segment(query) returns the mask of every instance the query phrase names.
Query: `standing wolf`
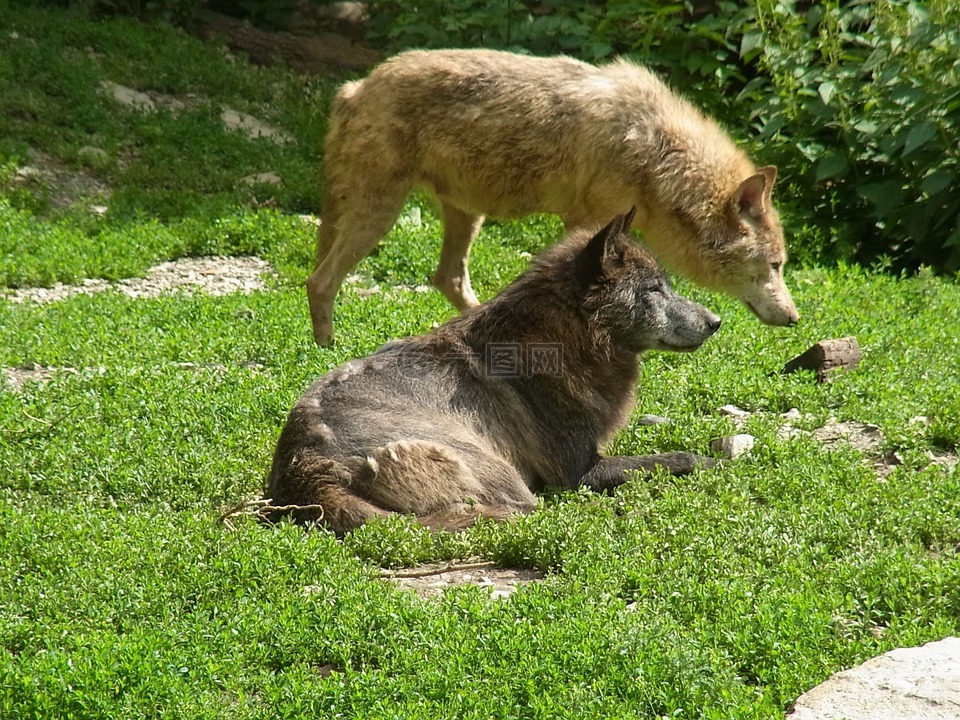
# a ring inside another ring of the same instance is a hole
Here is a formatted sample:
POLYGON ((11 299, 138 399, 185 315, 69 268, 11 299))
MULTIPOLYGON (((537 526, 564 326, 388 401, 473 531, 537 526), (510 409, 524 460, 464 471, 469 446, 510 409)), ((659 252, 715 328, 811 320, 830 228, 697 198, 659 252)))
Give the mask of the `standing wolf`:
POLYGON ((688 351, 698 348, 721 325, 718 316, 673 292, 655 260, 624 235, 633 215, 616 219, 594 236, 581 230, 548 252, 498 296, 422 336, 389 343, 369 357, 348 362, 319 379, 294 406, 278 441, 266 492, 276 505, 314 505, 323 510, 295 510, 297 521, 319 520, 339 535, 352 530, 370 519, 394 513, 415 515, 424 526, 452 529, 464 527, 482 517, 501 519, 514 512, 530 512, 535 506, 534 492, 548 485, 609 490, 627 481, 631 471, 650 471, 659 466, 678 475, 713 461, 682 452, 633 457, 600 457, 599 448, 626 420, 633 405, 639 353, 650 349, 688 351))
POLYGON ((334 100, 325 152, 326 186, 315 271, 306 283, 316 342, 331 340, 334 299, 347 272, 370 252, 392 227, 413 187, 427 188, 439 200, 444 226, 443 245, 434 283, 459 310, 478 304, 467 273, 469 248, 486 215, 509 219, 536 212, 558 213, 567 228, 598 227, 624 207, 636 206, 635 226, 643 231, 646 243, 669 268, 709 288, 725 291, 743 301, 765 324, 793 325, 799 317, 782 276, 786 256, 780 220, 770 198, 777 171, 773 166, 757 169, 716 124, 675 94, 646 69, 623 60, 599 68, 568 58, 538 58, 488 50, 407 51, 380 65, 366 79, 344 85, 334 100))

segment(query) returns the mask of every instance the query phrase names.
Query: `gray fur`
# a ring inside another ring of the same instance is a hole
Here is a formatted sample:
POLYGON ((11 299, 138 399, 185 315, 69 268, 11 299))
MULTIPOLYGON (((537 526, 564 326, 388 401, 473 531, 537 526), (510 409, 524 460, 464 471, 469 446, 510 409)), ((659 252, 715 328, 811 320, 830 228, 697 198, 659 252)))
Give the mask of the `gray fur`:
POLYGON ((531 268, 496 297, 424 335, 390 342, 368 357, 351 361, 322 376, 294 406, 278 442, 266 492, 276 505, 321 505, 324 511, 294 511, 296 521, 318 520, 337 533, 349 532, 371 518, 394 513, 414 515, 422 524, 456 530, 484 517, 499 519, 535 509, 534 493, 548 486, 609 490, 626 481, 634 470, 649 472, 659 466, 680 474, 711 461, 685 453, 602 459, 598 450, 626 420, 633 405, 639 355, 649 349, 693 351, 719 327, 720 319, 701 306, 674 293, 655 260, 625 235, 633 214, 619 217, 595 235, 578 231, 539 258, 531 268))

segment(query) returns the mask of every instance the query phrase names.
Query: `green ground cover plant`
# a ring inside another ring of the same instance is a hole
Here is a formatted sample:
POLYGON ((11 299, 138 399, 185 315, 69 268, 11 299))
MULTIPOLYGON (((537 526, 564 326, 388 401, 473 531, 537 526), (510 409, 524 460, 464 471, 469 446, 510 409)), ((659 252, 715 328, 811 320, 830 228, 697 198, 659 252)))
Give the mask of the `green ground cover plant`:
MULTIPOLYGON (((222 296, 172 294, 135 300, 114 290, 43 304, 0 302, 0 718, 758 718, 779 717, 798 695, 838 670, 889 650, 960 634, 960 470, 931 462, 931 454, 955 459, 960 439, 960 286, 929 272, 898 276, 847 263, 791 265, 788 275, 803 321, 796 329, 765 328, 733 301, 678 282, 678 287, 725 318, 722 330, 693 355, 652 354, 642 363, 635 417, 613 442, 614 452, 707 451, 710 440, 737 430, 717 408, 731 403, 752 412, 744 429, 758 438, 752 454, 707 473, 632 482, 611 496, 564 492, 545 495, 537 512, 508 525, 482 524, 463 534, 431 534, 399 517, 371 524, 345 539, 239 516, 231 529, 216 520, 227 507, 259 494, 285 414, 308 383, 327 370, 399 336, 425 331, 454 312, 436 292, 421 292, 438 255, 440 225, 428 202, 415 196, 386 244, 360 265, 338 304, 338 344, 321 350, 312 343, 302 281, 312 268, 314 227, 298 214, 314 210, 325 103, 334 84, 253 67, 173 29, 0 4, 0 286, 9 289, 90 278, 136 277, 158 261, 199 254, 259 254, 276 266, 278 275, 257 292, 222 296), (435 600, 422 599, 378 577, 379 569, 474 557, 547 574, 501 601, 475 585, 451 589, 435 600), (820 385, 810 373, 780 375, 782 364, 822 338, 856 335, 864 352, 860 368, 820 385), (104 78, 150 92, 205 99, 196 113, 141 115, 111 104, 96 93, 104 78), (842 443, 826 447, 808 434, 831 419, 876 424, 884 439, 868 457, 842 443), (295 138, 284 146, 237 136, 217 121, 221 104, 256 115, 295 138), (60 368, 17 389, 3 381, 5 368, 60 368), (62 204, 60 178, 94 177, 93 191, 62 204), (17 173, 51 156, 59 173, 44 185, 17 173), (284 178, 281 188, 248 189, 239 179, 270 170, 284 178), (778 433, 791 407, 801 412, 794 437, 778 433), (105 149, 109 159, 91 164, 81 159, 86 145, 105 149), (670 424, 647 426, 637 422, 646 413, 669 417, 670 424)), ((485 226, 473 256, 472 272, 480 297, 492 296, 562 231, 555 218, 536 217, 485 226)), ((787 236, 806 242, 835 232, 829 214, 794 221, 787 213, 787 236)))

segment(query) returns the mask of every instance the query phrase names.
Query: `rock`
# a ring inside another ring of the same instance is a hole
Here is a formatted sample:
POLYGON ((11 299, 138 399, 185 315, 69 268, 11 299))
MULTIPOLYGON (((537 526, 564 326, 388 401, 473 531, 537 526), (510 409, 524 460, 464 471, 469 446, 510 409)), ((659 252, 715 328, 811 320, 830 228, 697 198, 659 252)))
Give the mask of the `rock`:
POLYGON ((267 125, 255 117, 226 107, 222 112, 221 117, 223 123, 230 130, 245 132, 252 139, 264 138, 280 145, 292 142, 292 137, 288 134, 267 125))
POLYGON ((411 206, 407 212, 401 215, 397 222, 402 225, 412 227, 421 227, 422 223, 422 212, 420 208, 416 206, 411 206))
POLYGON ((116 101, 132 109, 145 112, 152 112, 156 110, 156 106, 150 96, 146 94, 118 84, 110 81, 104 80, 99 84, 102 90, 116 101))
POLYGON ((636 421, 638 425, 647 426, 662 424, 666 424, 672 421, 668 418, 651 414, 645 414, 636 421))
POLYGON ((409 571, 383 571, 380 576, 397 584, 400 588, 411 590, 421 597, 437 599, 441 596, 444 590, 465 585, 473 585, 487 590, 493 600, 503 600, 509 598, 520 586, 541 581, 544 577, 542 573, 536 570, 521 568, 501 568, 493 567, 485 568, 480 572, 470 572, 471 568, 459 569, 456 564, 435 564, 413 569, 409 571))
POLYGON ((86 278, 78 285, 66 285, 60 282, 49 288, 26 288, 15 290, 0 290, 0 296, 14 303, 31 302, 42 304, 60 301, 79 294, 88 295, 112 289, 134 298, 157 297, 165 293, 178 291, 189 293, 200 291, 210 295, 223 295, 233 293, 248 293, 266 289, 263 276, 272 274, 273 270, 269 263, 259 258, 238 256, 234 257, 209 256, 196 258, 182 258, 176 261, 162 263, 148 270, 146 277, 124 279, 113 283, 100 279, 86 278))
POLYGON ((40 169, 32 166, 24 166, 17 169, 14 180, 25 181, 42 178, 44 174, 40 169))
POLYGON ((797 408, 792 408, 779 416, 786 422, 791 422, 796 421, 802 419, 802 416, 800 412, 797 408))
POLYGON ((720 437, 711 441, 710 445, 711 451, 728 459, 734 459, 747 453, 753 448, 756 440, 754 436, 747 434, 736 434, 736 435, 720 437))
POLYGON ((265 185, 278 186, 282 184, 282 180, 280 176, 273 172, 266 172, 246 176, 241 179, 241 182, 246 185, 265 185))
POLYGON ((719 408, 718 411, 721 415, 737 418, 744 418, 749 416, 749 412, 729 403, 719 408))
POLYGON ((919 647, 894 650, 852 669, 838 673, 800 697, 786 717, 790 720, 834 720, 840 718, 849 720, 957 720, 960 716, 960 638, 951 637, 919 647))
POLYGON ((882 432, 878 426, 870 424, 851 421, 838 422, 832 418, 824 426, 815 430, 811 433, 812 437, 830 448, 841 442, 845 443, 857 450, 866 454, 876 453, 884 440, 882 432))
POLYGON ((782 371, 785 375, 801 369, 807 369, 815 371, 818 382, 825 382, 834 371, 842 368, 852 370, 858 366, 861 358, 861 353, 856 337, 825 340, 819 342, 800 355, 786 363, 782 371))
POLYGON ((309 214, 298 214, 297 218, 303 222, 309 224, 311 224, 317 227, 321 226, 321 219, 315 215, 309 214))

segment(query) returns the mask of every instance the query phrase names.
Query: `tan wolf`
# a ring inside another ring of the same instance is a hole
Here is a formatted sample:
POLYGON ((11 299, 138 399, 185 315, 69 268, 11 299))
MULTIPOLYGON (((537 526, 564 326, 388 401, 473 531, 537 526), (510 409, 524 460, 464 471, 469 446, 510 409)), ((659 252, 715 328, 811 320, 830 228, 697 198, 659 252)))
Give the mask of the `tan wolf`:
POLYGON ((315 271, 306 283, 316 342, 332 339, 334 300, 344 277, 390 231, 411 189, 424 187, 438 199, 444 225, 443 245, 433 282, 460 311, 477 304, 467 269, 468 251, 485 217, 514 218, 541 211, 559 215, 567 228, 596 228, 625 207, 637 207, 635 224, 652 250, 667 267, 709 288, 721 290, 741 299, 763 323, 792 326, 799 317, 782 275, 786 256, 779 216, 770 199, 777 171, 773 166, 757 169, 716 123, 672 92, 647 69, 622 59, 599 68, 565 57, 539 58, 486 50, 438 50, 405 52, 380 65, 365 79, 344 85, 334 99, 325 151, 325 195, 315 271))
POLYGON ((632 215, 620 216, 595 235, 581 230, 547 252, 497 297, 454 318, 428 334, 389 343, 367 358, 350 361, 321 377, 293 407, 276 447, 266 495, 277 505, 309 505, 323 509, 296 509, 292 516, 299 522, 317 521, 341 535, 373 518, 394 513, 414 515, 425 526, 458 530, 483 517, 498 519, 535 509, 535 492, 547 486, 611 490, 628 480, 635 471, 648 473, 660 467, 679 475, 714 461, 684 452, 628 457, 601 457, 598 450, 627 419, 634 403, 638 356, 646 350, 692 351, 719 328, 721 320, 707 309, 674 293, 653 257, 626 237, 632 215))

